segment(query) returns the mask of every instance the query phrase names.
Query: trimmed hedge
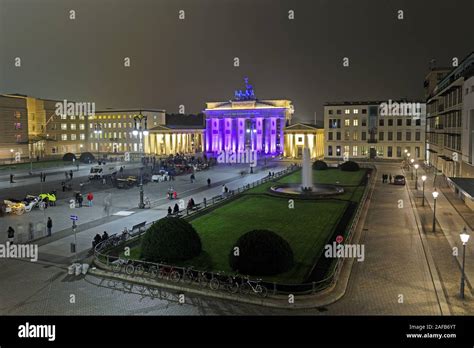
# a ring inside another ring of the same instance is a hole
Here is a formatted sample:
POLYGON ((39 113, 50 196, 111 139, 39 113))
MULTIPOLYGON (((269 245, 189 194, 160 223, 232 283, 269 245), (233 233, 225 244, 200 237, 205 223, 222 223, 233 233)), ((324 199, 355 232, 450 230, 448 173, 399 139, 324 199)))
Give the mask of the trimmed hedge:
POLYGON ((62 160, 64 161, 73 162, 71 161, 76 160, 76 158, 75 154, 71 153, 66 153, 65 155, 64 153, 62 160))
POLYGON ((95 162, 95 158, 93 154, 89 152, 85 152, 80 155, 79 160, 83 163, 95 162))
POLYGON ((165 217, 154 223, 147 231, 142 239, 141 252, 141 258, 147 261, 154 262, 170 262, 187 260, 197 256, 201 253, 202 247, 200 238, 193 226, 188 222, 182 219, 175 217, 165 217))
POLYGON ((355 162, 351 161, 347 161, 339 165, 340 170, 345 171, 354 171, 354 172, 359 170, 360 169, 358 164, 355 162))
POLYGON ((316 160, 318 161, 313 162, 312 167, 315 170, 327 170, 328 168, 328 167, 327 163, 321 160, 316 160))
POLYGON ((229 263, 231 268, 235 271, 241 274, 252 275, 256 276, 273 275, 284 272, 292 268, 294 264, 294 257, 293 252, 288 242, 277 234, 268 230, 253 230, 241 236, 237 241, 235 245, 231 250, 229 256, 229 263), (235 247, 238 247, 238 256, 235 255, 235 247))

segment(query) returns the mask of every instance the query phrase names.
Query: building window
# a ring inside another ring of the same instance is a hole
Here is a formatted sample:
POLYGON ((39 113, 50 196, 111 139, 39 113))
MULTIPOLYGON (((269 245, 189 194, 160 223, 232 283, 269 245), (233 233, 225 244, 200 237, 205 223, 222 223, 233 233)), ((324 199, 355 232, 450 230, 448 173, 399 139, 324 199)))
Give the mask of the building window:
POLYGON ((353 134, 353 139, 354 141, 358 141, 358 137, 359 139, 358 134, 360 134, 356 131, 354 131, 353 134))
POLYGON ((358 155, 358 146, 353 146, 352 151, 352 155, 353 157, 357 157, 358 155))
POLYGON ((393 132, 388 132, 388 141, 392 141, 393 139, 393 132))
POLYGON ((411 118, 407 118, 406 121, 406 126, 411 126, 412 122, 411 123, 411 118))
POLYGON ((332 156, 333 154, 333 148, 330 144, 328 147, 328 156, 332 156))
POLYGON ((66 123, 62 123, 61 126, 61 130, 67 130, 67 124, 66 123))
POLYGON ((362 121, 362 126, 365 127, 367 126, 367 119, 363 118, 362 121))
POLYGON ((72 123, 70 126, 71 131, 72 130, 76 130, 76 124, 72 123))
POLYGON ((344 148, 344 155, 349 156, 350 154, 350 147, 349 145, 345 145, 344 148))
POLYGON ((402 139, 402 132, 397 132, 397 141, 401 141, 402 139))
POLYGON ((362 132, 361 135, 361 140, 365 141, 366 139, 366 132, 362 132))
POLYGON ((16 111, 14 112, 14 116, 16 119, 20 119, 21 117, 21 112, 20 111, 16 111))
POLYGON ((421 139, 421 133, 420 132, 416 132, 415 135, 415 139, 416 141, 420 141, 421 139))
POLYGON ((420 120, 419 118, 415 120, 415 124, 416 126, 420 126, 421 124, 421 118, 420 120))
POLYGON ((344 134, 344 140, 346 141, 350 140, 350 131, 345 131, 344 134))
POLYGON ((416 158, 420 158, 420 147, 415 147, 415 154, 416 158))
POLYGON ((397 152, 397 157, 401 157, 402 155, 402 150, 400 146, 397 146, 396 150, 397 152))
POLYGON ((411 132, 406 132, 406 141, 411 141, 411 132))
POLYGON ((387 151, 387 155, 388 157, 392 157, 392 146, 388 146, 387 151))
POLYGON ((76 140, 76 134, 71 134, 70 136, 71 140, 76 140))
POLYGON ((379 132, 379 139, 380 141, 384 141, 384 132, 379 132))
POLYGON ((19 134, 17 134, 16 137, 16 142, 20 143, 22 139, 21 135, 19 134))
POLYGON ((19 122, 15 122, 14 124, 14 128, 17 130, 21 129, 21 123, 19 122))
POLYGON ((85 134, 81 133, 80 136, 80 140, 85 140, 85 134))
POLYGON ((367 114, 367 109, 362 109, 362 114, 367 114))
POLYGON ((66 120, 67 119, 67 115, 66 114, 62 114, 60 118, 62 119, 60 120, 66 120))
POLYGON ((400 119, 397 119, 397 126, 402 126, 402 119, 398 118, 400 119))
POLYGON ((358 119, 354 119, 353 122, 353 126, 357 127, 358 125, 358 119))
POLYGON ((341 110, 339 108, 336 112, 336 114, 340 115, 341 114, 341 110))
POLYGON ((350 126, 350 119, 345 119, 344 122, 345 126, 350 126))
POLYGON ((384 121, 385 120, 381 119, 379 121, 379 126, 384 126, 384 121))
POLYGON ((69 138, 67 138, 67 134, 61 134, 61 140, 65 141, 69 138))
POLYGON ((333 140, 333 132, 328 132, 328 139, 329 141, 333 140))
POLYGON ((393 119, 389 119, 388 122, 388 126, 393 126, 393 119))
POLYGON ((81 123, 80 125, 79 123, 79 128, 80 130, 84 130, 85 128, 85 124, 81 123))
POLYGON ((358 109, 354 109, 353 112, 354 114, 358 114, 359 112, 358 113, 359 110, 358 109))
POLYGON ((341 132, 336 132, 336 140, 341 140, 341 132))
POLYGON ((341 146, 337 145, 339 146, 336 146, 336 156, 341 156, 341 146))
POLYGON ((328 110, 328 114, 331 115, 333 114, 333 110, 328 110))
POLYGON ((345 109, 345 114, 349 114, 350 112, 350 110, 349 109, 345 109))

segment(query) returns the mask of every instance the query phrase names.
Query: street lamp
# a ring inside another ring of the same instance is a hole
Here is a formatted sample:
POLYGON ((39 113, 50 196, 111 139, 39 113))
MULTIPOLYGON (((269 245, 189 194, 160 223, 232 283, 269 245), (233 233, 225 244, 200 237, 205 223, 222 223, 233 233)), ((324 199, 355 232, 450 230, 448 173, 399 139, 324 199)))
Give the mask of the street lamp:
POLYGON ((424 206, 425 198, 425 182, 427 178, 427 176, 426 175, 422 175, 421 180, 422 178, 422 185, 423 189, 422 190, 423 194, 422 201, 422 206, 424 206))
POLYGON ((460 238, 463 244, 463 254, 462 269, 462 273, 460 291, 460 296, 463 300, 464 298, 465 276, 465 251, 466 245, 470 237, 470 236, 467 232, 466 227, 464 227, 462 233, 460 234, 460 238))
POLYGON ((415 164, 414 166, 415 170, 415 190, 417 190, 417 182, 418 178, 417 175, 417 171, 419 167, 419 164, 415 164))
POLYGON ((436 224, 435 220, 436 206, 436 201, 439 194, 439 192, 435 189, 432 193, 434 201, 433 214, 433 222, 432 231, 435 232, 435 228, 436 224))
POLYGON ((94 134, 96 135, 97 145, 97 159, 99 162, 99 134, 103 133, 102 132, 101 127, 101 125, 96 123, 95 125, 94 134))
MULTIPOLYGON (((413 158, 410 160, 410 163, 412 166, 415 160, 413 158)), ((411 167, 411 178, 413 181, 413 170, 411 167)))
MULTIPOLYGON (((141 160, 143 165, 143 154, 144 150, 142 142, 142 136, 148 136, 149 132, 147 128, 147 116, 142 114, 140 110, 139 115, 134 115, 134 129, 131 133, 135 136, 140 135, 140 152, 142 156, 141 160), (144 120, 144 126, 142 126, 142 120, 144 120)), ((145 207, 144 201, 143 180, 143 170, 141 167, 140 172, 139 197, 139 201, 138 208, 143 210, 145 207)))

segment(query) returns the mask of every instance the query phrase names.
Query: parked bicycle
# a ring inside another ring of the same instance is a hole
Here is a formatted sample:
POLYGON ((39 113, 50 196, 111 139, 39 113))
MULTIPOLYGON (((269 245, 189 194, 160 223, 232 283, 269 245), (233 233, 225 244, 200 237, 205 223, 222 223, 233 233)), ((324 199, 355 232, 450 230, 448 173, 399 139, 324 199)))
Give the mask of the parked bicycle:
POLYGON ((260 284, 261 280, 260 279, 253 281, 252 281, 248 278, 246 278, 242 284, 240 286, 240 290, 242 294, 247 295, 251 293, 258 295, 265 298, 268 294, 268 291, 266 287, 260 284))
POLYGON ((231 293, 237 293, 239 289, 239 284, 236 276, 229 275, 223 274, 218 273, 218 275, 221 279, 220 282, 220 286, 224 289, 231 293))
POLYGON ((181 276, 180 274, 173 266, 161 265, 159 268, 158 278, 165 279, 177 282, 180 280, 181 276))

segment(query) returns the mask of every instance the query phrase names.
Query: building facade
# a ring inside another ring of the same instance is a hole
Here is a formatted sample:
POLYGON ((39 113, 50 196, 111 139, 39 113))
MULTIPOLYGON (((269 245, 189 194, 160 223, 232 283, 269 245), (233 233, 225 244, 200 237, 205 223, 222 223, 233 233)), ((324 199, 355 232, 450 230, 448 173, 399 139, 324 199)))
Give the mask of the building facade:
MULTIPOLYGON (((474 118, 474 52, 469 55, 456 67, 444 75, 427 95, 426 158, 429 163, 446 176, 451 177, 474 177, 474 150, 473 146, 474 118)), ((431 71, 425 79, 425 83, 433 73, 431 71)))
POLYGON ((301 158, 305 147, 309 148, 311 158, 315 159, 324 157, 324 129, 323 129, 311 124, 300 123, 296 123, 286 127, 284 131, 284 156, 291 158, 301 158))
POLYGON ((402 160, 406 158, 405 150, 416 160, 424 160, 425 132, 426 115, 424 111, 425 107, 424 103, 418 102, 396 101, 390 101, 356 102, 345 102, 327 103, 324 108, 324 121, 325 143, 324 154, 325 158, 342 160, 353 159, 373 159, 402 160))
POLYGON ((204 111, 206 116, 205 135, 205 152, 217 154, 223 151, 239 153, 249 150, 262 154, 280 155, 284 153, 284 128, 290 122, 294 110, 290 100, 261 100, 256 98, 252 86, 248 84, 249 80, 245 79, 246 87, 244 91, 236 91, 233 100, 222 102, 208 102, 204 111))

